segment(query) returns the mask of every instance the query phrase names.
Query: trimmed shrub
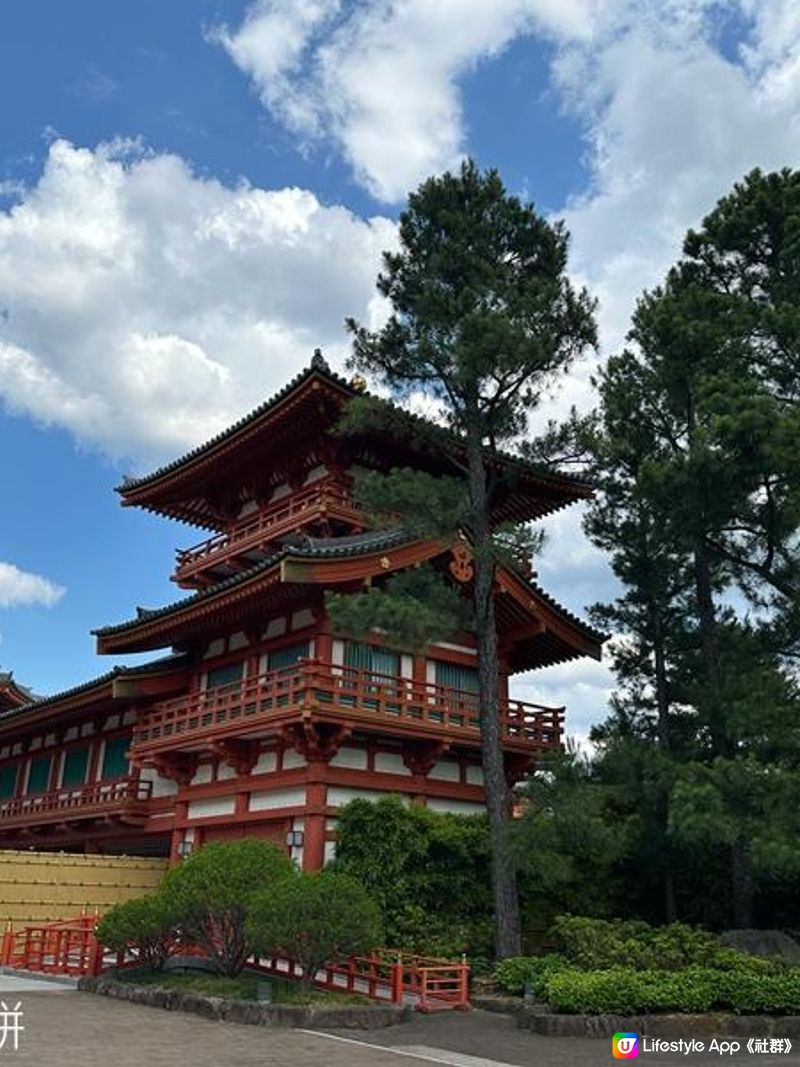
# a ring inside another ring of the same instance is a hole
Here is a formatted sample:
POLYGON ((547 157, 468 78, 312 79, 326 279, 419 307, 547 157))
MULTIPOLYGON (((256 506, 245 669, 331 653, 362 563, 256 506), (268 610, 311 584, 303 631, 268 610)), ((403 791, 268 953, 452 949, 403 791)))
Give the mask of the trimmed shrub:
POLYGON ((602 969, 618 967, 628 967, 663 970, 675 970, 690 966, 713 966, 717 955, 722 949, 717 935, 679 923, 656 929, 641 921, 604 920, 567 915, 556 919, 552 931, 564 955, 574 966, 586 969, 602 969))
POLYGON ((743 1014, 772 1013, 794 1014, 800 1011, 800 968, 778 974, 760 975, 743 971, 722 971, 710 968, 690 967, 679 971, 632 970, 624 967, 591 972, 568 969, 551 975, 546 981, 546 997, 551 1008, 557 1012, 599 1014, 611 1013, 632 1014, 667 1012, 700 1013, 715 1010, 725 1010, 743 1014))
POLYGON ((113 951, 121 952, 130 947, 136 948, 140 960, 153 970, 161 970, 176 938, 176 921, 174 912, 163 895, 157 893, 129 900, 113 907, 99 922, 96 933, 99 941, 113 951))
POLYGON ((220 973, 230 977, 238 975, 254 949, 246 930, 246 922, 254 894, 298 877, 297 871, 286 854, 276 846, 263 840, 247 838, 229 843, 211 843, 194 852, 180 865, 167 872, 158 891, 180 923, 184 938, 205 948, 220 973))
POLYGON ((361 885, 346 875, 328 870, 299 875, 292 879, 284 880, 253 899, 246 931, 258 954, 264 956, 285 955, 300 964, 303 970, 302 984, 307 988, 312 987, 315 973, 328 961, 367 952, 379 942, 381 935, 380 911, 361 885))
POLYGON ((514 957, 505 959, 494 968, 493 975, 494 985, 497 990, 508 995, 522 996, 527 990, 539 999, 546 995, 548 979, 555 973, 563 970, 569 966, 564 957, 557 955, 550 955, 539 957, 514 957))

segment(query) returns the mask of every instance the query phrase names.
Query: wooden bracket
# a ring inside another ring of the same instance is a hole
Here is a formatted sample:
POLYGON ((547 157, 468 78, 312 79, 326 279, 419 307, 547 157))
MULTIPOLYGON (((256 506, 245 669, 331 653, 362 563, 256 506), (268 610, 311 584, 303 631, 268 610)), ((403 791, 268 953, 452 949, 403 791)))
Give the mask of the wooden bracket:
POLYGON ((450 748, 450 743, 442 740, 432 741, 408 742, 404 747, 402 758, 405 765, 413 774, 426 776, 437 762, 450 748))
POLYGON ((197 755, 175 752, 152 755, 148 760, 149 765, 153 767, 159 775, 173 781, 182 786, 188 785, 196 772, 198 764, 198 759, 197 755))
POLYGON ((511 787, 518 782, 525 778, 535 766, 536 761, 534 756, 522 753, 506 753, 504 771, 507 784, 511 787))
POLYGON ((259 757, 259 746, 258 742, 232 739, 222 739, 211 742, 211 749, 213 754, 233 768, 240 775, 246 775, 250 774, 259 757))
POLYGON ((319 723, 305 717, 302 722, 289 724, 282 730, 282 738, 287 746, 293 748, 310 762, 329 761, 338 751, 342 744, 352 733, 352 725, 348 723, 341 724, 319 723))

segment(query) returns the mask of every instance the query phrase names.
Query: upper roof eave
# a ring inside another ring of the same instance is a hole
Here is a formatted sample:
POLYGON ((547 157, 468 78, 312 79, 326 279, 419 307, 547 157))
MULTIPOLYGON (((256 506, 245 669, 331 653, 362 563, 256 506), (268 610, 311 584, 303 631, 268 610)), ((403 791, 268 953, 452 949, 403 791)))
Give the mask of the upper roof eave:
POLYGON ((417 539, 398 529, 388 531, 375 531, 343 537, 323 539, 307 538, 305 544, 288 544, 252 567, 191 595, 152 611, 142 611, 138 618, 96 629, 91 632, 101 643, 104 639, 131 632, 213 600, 256 580, 263 578, 288 558, 293 556, 302 559, 352 558, 356 556, 373 554, 417 539))
MULTIPOLYGON (((411 424, 439 433, 451 443, 457 440, 452 430, 438 426, 422 416, 399 408, 389 400, 361 391, 331 369, 318 351, 309 365, 271 397, 216 436, 149 474, 136 478, 126 478, 116 489, 126 505, 143 506, 156 511, 160 510, 155 496, 179 476, 190 474, 194 468, 209 460, 238 436, 244 436, 262 419, 266 418, 294 393, 316 379, 351 399, 357 396, 365 396, 398 412, 411 424)), ((504 466, 515 469, 528 479, 550 489, 562 491, 569 499, 548 510, 556 510, 572 500, 591 497, 593 490, 591 484, 571 473, 550 470, 507 452, 498 450, 492 456, 504 466)))

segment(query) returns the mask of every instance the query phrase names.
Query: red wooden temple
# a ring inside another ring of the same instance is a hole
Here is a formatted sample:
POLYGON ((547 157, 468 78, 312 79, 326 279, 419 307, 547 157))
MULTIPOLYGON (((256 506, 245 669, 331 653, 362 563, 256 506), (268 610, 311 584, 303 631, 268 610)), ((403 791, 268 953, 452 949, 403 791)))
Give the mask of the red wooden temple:
MULTIPOLYGON (((140 507, 203 529, 206 538, 178 554, 173 580, 189 594, 157 610, 138 609, 134 619, 95 631, 99 654, 156 653, 145 665, 118 668, 68 691, 37 700, 0 676, 0 846, 181 856, 207 841, 257 835, 288 847, 306 870, 319 868, 334 849, 337 810, 353 798, 396 794, 439 811, 478 812, 483 808, 474 642, 470 635, 431 645, 423 655, 396 651, 380 635, 356 641, 333 630, 325 613, 325 590, 355 591, 428 560, 468 595, 471 569, 465 542, 449 545, 407 536, 401 529, 373 531, 353 503, 353 471, 407 466, 446 474, 447 452, 424 446, 398 413, 397 430, 344 437, 333 432, 341 413, 362 388, 332 373, 317 352, 311 365, 278 394, 211 441, 145 477, 126 481, 119 489, 124 507, 140 507)), ((561 744, 563 711, 509 698, 509 676, 588 655, 599 659, 602 636, 555 603, 522 568, 500 567, 495 591, 501 656, 500 711, 508 781, 513 783, 528 774, 540 753, 561 744)), ((534 521, 591 494, 587 484, 503 457, 493 460, 498 478, 496 520, 534 521)))

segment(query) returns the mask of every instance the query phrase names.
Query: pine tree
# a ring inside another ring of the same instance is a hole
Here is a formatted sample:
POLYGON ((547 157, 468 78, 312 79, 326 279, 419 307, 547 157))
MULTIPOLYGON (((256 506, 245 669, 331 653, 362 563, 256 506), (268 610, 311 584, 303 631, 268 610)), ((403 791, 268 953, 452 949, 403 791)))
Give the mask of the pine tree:
MULTIPOLYGON (((525 430, 529 413, 539 403, 543 389, 595 340, 593 305, 585 291, 575 291, 566 277, 568 238, 561 224, 551 224, 507 192, 496 171, 482 172, 469 160, 458 173, 429 179, 410 198, 399 224, 400 251, 386 253, 377 288, 392 304, 393 313, 384 327, 375 333, 351 320, 347 324, 354 337, 353 367, 378 377, 398 398, 421 393, 436 401, 458 447, 450 447, 440 438, 429 443, 449 457, 452 473, 445 481, 412 471, 391 472, 382 488, 371 486, 375 511, 387 510, 411 520, 410 500, 419 502, 418 524, 431 528, 460 529, 470 545, 474 570, 471 622, 476 636, 483 769, 491 837, 497 956, 503 958, 520 952, 519 914, 513 861, 507 843, 508 800, 499 723, 497 638, 493 593, 494 571, 503 552, 515 551, 514 539, 495 529, 491 513, 499 478, 491 457, 525 430)), ((376 608, 364 600, 363 625, 372 626, 376 608)), ((386 417, 379 412, 354 409, 351 419, 386 417)))

